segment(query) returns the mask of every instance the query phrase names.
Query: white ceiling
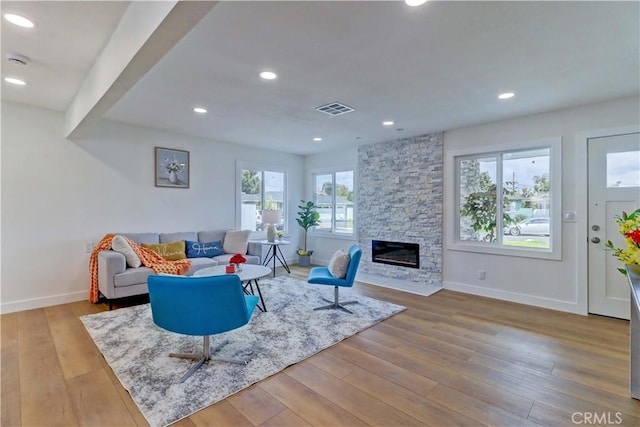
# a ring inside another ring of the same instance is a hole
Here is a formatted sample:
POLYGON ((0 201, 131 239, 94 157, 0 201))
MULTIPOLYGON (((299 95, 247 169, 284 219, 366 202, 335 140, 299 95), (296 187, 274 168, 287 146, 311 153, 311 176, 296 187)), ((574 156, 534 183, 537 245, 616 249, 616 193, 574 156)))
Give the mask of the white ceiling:
MULTIPOLYGON (((219 3, 104 115, 108 119, 211 139, 302 154, 308 154, 364 143, 379 142, 631 95, 640 93, 640 2, 431 2, 413 9, 400 2, 327 1, 323 2, 224 2, 219 3), (313 109, 335 100, 355 108, 355 112, 332 118, 313 109), (276 81, 262 81, 257 74, 265 68, 278 73, 276 81), (514 99, 498 101, 497 94, 509 90, 516 92, 514 99), (191 112, 196 105, 209 109, 202 117, 191 112), (395 125, 386 129, 380 122, 394 119, 395 125), (324 139, 320 143, 311 141, 316 135, 324 139)), ((36 21, 36 28, 27 31, 2 22, 2 75, 19 74, 30 81, 27 87, 15 88, 3 83, 2 99, 65 111, 129 2, 2 2, 2 12, 18 12, 36 21), (28 67, 16 67, 4 59, 7 52, 19 52, 34 60, 28 67)))

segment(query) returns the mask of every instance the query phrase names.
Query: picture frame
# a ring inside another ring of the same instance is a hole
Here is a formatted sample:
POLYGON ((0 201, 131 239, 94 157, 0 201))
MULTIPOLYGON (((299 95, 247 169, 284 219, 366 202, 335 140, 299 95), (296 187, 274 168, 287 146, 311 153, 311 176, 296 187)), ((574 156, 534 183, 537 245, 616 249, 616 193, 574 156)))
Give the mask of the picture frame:
POLYGON ((155 162, 154 166, 155 172, 155 187, 180 188, 189 188, 190 174, 189 151, 160 147, 155 147, 155 162))

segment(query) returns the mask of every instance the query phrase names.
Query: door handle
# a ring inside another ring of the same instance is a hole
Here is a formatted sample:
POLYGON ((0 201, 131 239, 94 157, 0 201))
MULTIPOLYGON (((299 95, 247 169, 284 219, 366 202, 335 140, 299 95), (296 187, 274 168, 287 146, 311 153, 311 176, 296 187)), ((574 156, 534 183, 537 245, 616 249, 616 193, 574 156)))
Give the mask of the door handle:
POLYGON ((594 243, 600 243, 600 238, 598 237, 593 237, 592 239, 591 237, 591 242, 594 243))

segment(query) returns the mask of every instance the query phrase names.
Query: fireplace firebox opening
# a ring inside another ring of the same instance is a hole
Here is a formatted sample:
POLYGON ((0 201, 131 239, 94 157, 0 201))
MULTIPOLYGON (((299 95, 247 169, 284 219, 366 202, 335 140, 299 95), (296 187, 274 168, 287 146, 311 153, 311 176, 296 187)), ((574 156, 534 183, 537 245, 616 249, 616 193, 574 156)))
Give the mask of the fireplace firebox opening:
POLYGON ((419 244, 414 243, 396 242, 377 240, 372 240, 372 262, 401 266, 419 269, 419 244))

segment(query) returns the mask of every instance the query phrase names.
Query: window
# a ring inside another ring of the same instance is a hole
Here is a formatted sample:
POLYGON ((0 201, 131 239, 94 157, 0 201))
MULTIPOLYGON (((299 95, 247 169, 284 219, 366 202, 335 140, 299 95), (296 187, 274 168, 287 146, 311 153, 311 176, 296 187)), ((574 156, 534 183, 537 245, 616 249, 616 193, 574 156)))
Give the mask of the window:
POLYGON ((560 140, 547 140, 545 145, 503 149, 490 152, 453 155, 455 179, 454 212, 456 212, 452 241, 450 247, 454 249, 559 259, 560 232, 559 201, 560 186, 558 169, 560 165, 560 140), (535 253, 544 254, 539 257, 535 253))
POLYGON ((640 186, 640 151, 629 151, 627 152, 621 152, 607 153, 606 167, 607 173, 607 188, 636 187, 640 186))
POLYGON ((285 188, 286 174, 280 171, 258 170, 246 168, 240 168, 241 194, 241 204, 240 215, 241 229, 256 231, 261 231, 263 228, 263 214, 265 219, 276 218, 276 228, 281 231, 284 227, 286 212, 285 199, 285 188), (274 211, 266 215, 266 211, 274 211))
POLYGON ((314 202, 320 215, 320 224, 314 228, 317 231, 353 235, 354 231, 354 173, 352 169, 347 171, 343 171, 323 173, 317 173, 313 175, 314 189, 314 202))

